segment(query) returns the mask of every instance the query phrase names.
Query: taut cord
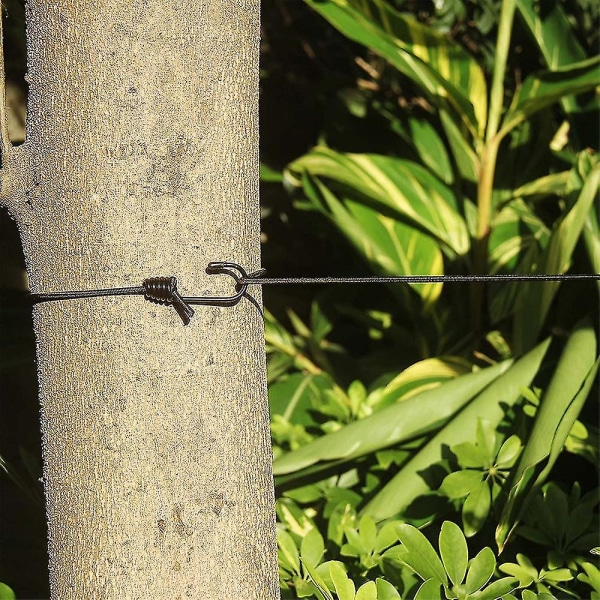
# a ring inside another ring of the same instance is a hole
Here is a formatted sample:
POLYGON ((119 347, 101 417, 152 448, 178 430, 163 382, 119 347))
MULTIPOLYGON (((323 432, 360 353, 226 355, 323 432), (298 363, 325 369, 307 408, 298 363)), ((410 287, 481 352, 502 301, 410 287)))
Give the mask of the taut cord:
POLYGON ((186 326, 195 312, 190 305, 198 305, 228 307, 236 305, 247 293, 248 286, 333 284, 366 284, 399 283, 415 285, 437 283, 473 283, 478 282, 551 281, 600 280, 600 274, 562 274, 492 275, 418 275, 379 277, 300 277, 266 278, 264 269, 248 274, 241 265, 231 262, 210 262, 206 270, 208 274, 227 274, 235 280, 235 293, 230 296, 202 297, 184 297, 177 291, 177 279, 173 277, 155 277, 144 280, 141 286, 90 290, 62 291, 31 294, 31 299, 34 303, 95 297, 129 295, 143 295, 146 300, 157 304, 173 306, 186 326))

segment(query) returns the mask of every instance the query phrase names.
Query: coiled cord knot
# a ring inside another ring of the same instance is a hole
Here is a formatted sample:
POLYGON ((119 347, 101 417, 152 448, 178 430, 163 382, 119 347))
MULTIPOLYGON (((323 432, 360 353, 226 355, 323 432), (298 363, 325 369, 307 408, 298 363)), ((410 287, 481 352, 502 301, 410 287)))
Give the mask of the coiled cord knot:
POLYGON ((179 293, 177 289, 177 280, 175 276, 169 277, 154 277, 144 280, 142 285, 144 290, 144 298, 151 302, 162 305, 172 305, 179 315, 185 325, 188 325, 192 316, 194 315, 194 311, 179 293))

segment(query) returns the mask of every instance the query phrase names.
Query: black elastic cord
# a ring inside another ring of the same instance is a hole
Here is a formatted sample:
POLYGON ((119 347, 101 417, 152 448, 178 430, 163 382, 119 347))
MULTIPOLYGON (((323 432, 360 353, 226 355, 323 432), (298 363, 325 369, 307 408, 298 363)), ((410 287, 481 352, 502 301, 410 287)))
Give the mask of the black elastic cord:
POLYGON ((241 278, 241 282, 248 285, 296 285, 319 284, 359 284, 382 283, 397 283, 416 284, 464 282, 462 283, 484 282, 535 281, 595 280, 600 280, 600 274, 558 274, 544 275, 540 274, 520 275, 500 275, 425 275, 378 277, 303 277, 251 279, 241 278))
POLYGON ((157 277, 146 279, 141 286, 134 287, 51 292, 30 294, 33 303, 108 296, 131 295, 144 295, 145 299, 154 303, 173 306, 186 326, 195 312, 190 305, 220 306, 225 307, 234 306, 244 297, 249 297, 247 291, 248 285, 287 285, 400 283, 416 285, 434 283, 456 283, 534 281, 600 280, 600 274, 539 274, 517 275, 421 275, 382 277, 309 277, 263 278, 264 269, 248 274, 239 264, 231 262, 210 262, 205 272, 211 274, 226 274, 235 280, 235 294, 228 296, 204 297, 184 297, 177 291, 177 279, 173 277, 157 277))

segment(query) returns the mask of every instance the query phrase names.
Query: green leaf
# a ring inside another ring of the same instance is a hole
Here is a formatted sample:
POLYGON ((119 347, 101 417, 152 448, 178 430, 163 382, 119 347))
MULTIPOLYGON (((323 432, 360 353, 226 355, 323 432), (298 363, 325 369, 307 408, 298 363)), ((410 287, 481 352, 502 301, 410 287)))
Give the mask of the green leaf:
POLYGON ((512 435, 502 444, 495 461, 497 467, 505 469, 510 468, 514 465, 522 449, 522 445, 518 436, 512 435))
POLYGON ((357 591, 355 598, 355 600, 379 600, 377 586, 374 581, 370 581, 363 584, 357 591))
POLYGON ((600 64, 600 57, 594 57, 585 60, 552 70, 535 73, 527 77, 515 97, 511 106, 506 113, 500 131, 498 135, 502 137, 512 129, 538 111, 566 97, 594 89, 598 84, 598 68, 600 64))
POLYGON ((561 3, 548 3, 542 12, 535 0, 517 0, 517 8, 523 20, 534 37, 548 67, 553 69, 586 59, 586 53, 578 42, 561 3))
POLYGON ((302 564, 307 573, 312 583, 321 595, 322 598, 326 600, 334 600, 332 595, 329 591, 323 577, 319 574, 318 570, 313 567, 309 564, 302 564))
POLYGON ((517 564, 513 563, 504 563, 498 568, 503 572, 513 576, 519 579, 519 585, 522 587, 527 587, 537 580, 539 575, 537 570, 533 565, 528 557, 522 554, 517 554, 517 564))
POLYGON ((373 552, 377 541, 377 527, 372 518, 367 515, 363 515, 360 520, 359 525, 359 533, 362 544, 368 553, 373 552))
POLYGON ((373 50, 422 87, 438 106, 452 108, 457 116, 475 137, 481 138, 485 129, 487 109, 487 92, 484 74, 477 62, 455 43, 433 29, 397 12, 387 3, 382 0, 331 0, 325 3, 314 0, 304 0, 315 10, 347 37, 373 50))
POLYGON ((513 577, 506 577, 493 582, 483 590, 477 598, 477 600, 495 600, 514 590, 518 587, 518 580, 513 577))
POLYGON ((482 481, 469 495, 463 505, 462 511, 463 525, 465 533, 468 537, 475 535, 482 527, 489 514, 491 503, 491 493, 488 484, 482 481))
MULTIPOLYGON (((565 273, 570 267, 572 256, 598 192, 600 184, 600 162, 592 170, 588 176, 574 205, 551 234, 551 239, 538 264, 538 273, 565 273)), ((531 345, 537 337, 561 282, 528 282, 522 285, 514 323, 514 332, 515 344, 517 351, 524 349, 531 345)))
POLYGON ((570 171, 561 171, 563 172, 554 173, 532 180, 521 186, 513 192, 513 197, 518 198, 531 196, 538 197, 542 197, 556 195, 561 196, 566 193, 570 177, 570 171))
POLYGON ((451 499, 458 499, 466 496, 474 490, 482 481, 483 475, 482 471, 470 470, 462 470, 450 474, 445 477, 438 491, 451 499))
POLYGON ((397 526, 398 537, 409 553, 405 560, 409 565, 424 581, 432 578, 436 580, 438 584, 447 585, 447 578, 445 569, 436 552, 433 547, 427 539, 418 529, 411 525, 407 524, 402 524, 397 526))
POLYGON ((9 586, 5 584, 0 582, 0 600, 16 600, 16 596, 14 592, 9 586))
POLYGON ((437 579, 433 578, 424 581, 417 591, 416 595, 414 596, 414 600, 443 600, 444 596, 442 594, 442 587, 440 583, 437 579))
MULTIPOLYGON (((557 2, 548 3, 544 4, 544 10, 540 10, 537 0, 517 0, 517 7, 523 20, 529 29, 541 52, 548 68, 552 69, 579 62, 587 58, 586 53, 577 40, 577 36, 561 3, 557 2)), ((597 94, 592 103, 592 107, 584 106, 573 96, 562 97, 561 103, 568 116, 588 110, 593 111, 598 109, 598 99, 597 94)), ((577 131, 573 131, 575 137, 577 137, 577 131)))
POLYGON ((475 557, 470 563, 465 585, 466 593, 470 594, 482 588, 491 578, 495 570, 496 564, 496 558, 490 547, 484 547, 475 557))
MULTIPOLYGON (((468 252, 470 245, 469 237, 461 211, 461 207, 453 191, 439 180, 426 169, 416 163, 407 160, 371 154, 343 154, 324 147, 318 147, 289 165, 286 174, 292 185, 300 185, 303 175, 307 174, 314 178, 326 178, 347 199, 363 203, 367 202, 384 214, 410 221, 446 245, 455 253, 462 256, 468 252)), ((320 209, 326 211, 332 210, 321 204, 320 209)))
POLYGON ((410 131, 410 139, 416 148, 423 163, 445 183, 451 185, 454 181, 452 165, 448 156, 445 145, 435 129, 428 120, 424 119, 411 118, 408 122, 410 131))
POLYGON ((332 562, 329 568, 331 578, 338 596, 339 600, 354 600, 355 596, 355 585, 348 577, 342 566, 339 562, 332 562))
POLYGON ((279 183, 283 181, 283 173, 272 168, 265 163, 261 162, 260 165, 260 177, 261 181, 271 183, 279 183))
POLYGON ((466 540, 460 528, 454 523, 450 521, 445 521, 442 525, 439 537, 439 548, 442 560, 447 573, 450 579, 454 585, 458 586, 462 583, 467 569, 468 561, 468 549, 466 540))
POLYGON ((576 328, 569 338, 560 358, 553 377, 542 399, 534 424, 515 471, 513 483, 496 531, 496 541, 500 550, 504 547, 508 538, 529 502, 545 479, 557 458, 589 392, 598 368, 596 335, 593 327, 589 323, 585 322, 576 328))
POLYGON ((578 579, 588 584, 596 593, 600 594, 600 570, 596 566, 591 563, 587 562, 583 562, 581 566, 585 572, 585 575, 581 574, 578 577, 578 579))
MULTIPOLYGON (((378 274, 397 275, 406 275, 425 274, 438 275, 443 273, 443 257, 438 243, 430 236, 411 226, 384 215, 379 210, 349 199, 339 200, 319 179, 311 183, 305 178, 304 184, 308 197, 315 202, 327 206, 326 214, 350 241, 378 274)), ((421 296, 427 306, 433 304, 441 294, 442 284, 415 285, 412 289, 421 296)), ((401 288, 402 292, 406 293, 408 288, 401 288)))
POLYGON ((472 371, 471 364, 459 357, 448 356, 426 359, 413 364, 391 380, 386 386, 380 403, 386 404, 391 400, 395 402, 401 399, 406 399, 428 389, 432 389, 449 380, 472 371))
POLYGON ((396 532, 396 526, 401 523, 398 521, 387 521, 378 532, 376 542, 373 548, 375 552, 380 553, 398 542, 398 538, 396 532))
POLYGON ((300 574, 300 564, 298 550, 292 537, 285 531, 278 528, 277 531, 278 553, 279 562, 284 568, 292 573, 300 574))
POLYGON ((316 528, 309 531, 302 540, 300 550, 300 554, 303 564, 309 564, 316 567, 322 559, 325 550, 323 538, 316 528))
POLYGON ((484 419, 477 419, 476 438, 478 447, 484 452, 486 462, 483 466, 491 466, 491 465, 496 453, 496 434, 495 427, 489 422, 484 419))
POLYGON ((509 368, 511 362, 507 361, 489 368, 451 380, 433 390, 426 391, 403 402, 383 409, 364 419, 352 423, 337 432, 322 437, 294 451, 277 458, 273 466, 275 475, 297 472, 316 463, 338 460, 348 461, 400 442, 414 438, 443 424, 446 420, 486 386, 509 368))
MULTIPOLYGON (((520 398, 522 389, 528 387, 539 368, 549 343, 549 339, 524 356, 511 368, 491 384, 434 436, 370 502, 362 511, 379 521, 401 513, 409 504, 419 496, 428 492, 430 487, 420 473, 443 459, 443 448, 473 439, 478 416, 486 419, 492 423, 498 424, 505 414, 505 410, 520 398)), ((431 393, 442 391, 447 386, 460 381, 461 377, 438 388, 431 393)), ((421 412, 421 417, 427 414, 427 408, 421 412)))
POLYGON ((481 469, 485 468, 488 457, 487 451, 479 445, 477 445, 471 442, 466 442, 452 446, 451 451, 457 458, 459 465, 464 468, 474 468, 481 469))
POLYGON ((401 600, 401 597, 396 588, 392 584, 385 580, 380 578, 376 578, 377 596, 377 600, 401 600))
POLYGON ((440 119, 450 146, 459 173, 463 179, 474 183, 478 181, 478 176, 480 165, 479 159, 472 146, 469 139, 445 110, 439 110, 440 119))

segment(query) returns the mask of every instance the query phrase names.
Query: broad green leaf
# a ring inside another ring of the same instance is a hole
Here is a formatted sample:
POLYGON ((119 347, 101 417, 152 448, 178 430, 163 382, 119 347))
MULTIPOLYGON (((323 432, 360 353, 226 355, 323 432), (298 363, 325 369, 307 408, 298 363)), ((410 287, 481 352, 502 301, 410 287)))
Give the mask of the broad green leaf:
POLYGON ((397 543, 398 540, 396 532, 396 525, 400 525, 400 521, 387 521, 378 532, 376 542, 374 546, 374 551, 380 553, 391 546, 397 543))
POLYGON ((439 107, 452 107, 458 117, 471 132, 473 136, 481 138, 485 129, 487 110, 487 89, 483 72, 475 60, 456 44, 431 28, 395 11, 388 3, 381 0, 331 0, 325 3, 314 0, 304 0, 315 10, 347 37, 373 50, 422 87, 439 107))
POLYGON ((286 172, 287 177, 293 185, 300 186, 304 174, 331 182, 336 189, 340 189, 344 197, 359 202, 371 204, 383 214, 396 215, 401 219, 411 221, 442 242, 455 253, 462 256, 469 251, 470 241, 459 203, 452 190, 432 175, 428 170, 413 162, 398 158, 367 154, 343 154, 324 147, 316 147, 309 153, 290 164, 286 172))
POLYGON ((302 539, 309 531, 315 527, 314 523, 309 518, 302 509, 299 508, 291 499, 285 498, 278 498, 276 505, 276 509, 279 519, 288 529, 290 533, 298 539, 302 539))
POLYGON ((298 550, 293 539, 285 530, 277 528, 278 553, 279 563, 290 572, 300 574, 300 564, 298 550))
POLYGON ((441 357, 427 359, 415 363, 404 370, 387 384, 384 390, 384 395, 381 402, 385 403, 388 396, 398 399, 406 399, 428 389, 434 389, 444 382, 472 371, 472 365, 460 357, 441 357))
POLYGON ((474 490, 482 481, 483 475, 482 471, 470 470, 462 470, 450 474, 445 477, 438 491, 451 499, 458 499, 466 496, 474 490))
POLYGON ((463 468, 485 468, 488 457, 488 452, 479 445, 469 441, 452 446, 451 450, 457 458, 459 465, 463 468))
POLYGON ((414 438, 441 425, 453 414, 490 383, 509 368, 511 361, 506 361, 489 368, 454 379, 433 390, 426 391, 398 404, 383 409, 364 419, 352 423, 337 432, 324 436, 294 451, 277 458, 273 466, 275 476, 299 471, 321 461, 350 460, 376 451, 391 445, 414 438))
POLYGON ((338 596, 339 600, 354 600, 355 596, 355 585, 348 577, 344 569, 339 562, 332 562, 329 569, 331 578, 338 596))
POLYGON ((437 132, 428 120, 423 119, 411 118, 408 122, 410 133, 410 138, 424 164, 443 181, 450 186, 454 182, 453 169, 444 144, 437 132))
MULTIPOLYGON (((499 423, 503 417, 506 409, 520 398, 522 389, 528 387, 539 368, 549 343, 547 340, 525 355, 507 371, 492 383, 471 402, 431 439, 371 501, 363 511, 378 521, 399 514, 419 496, 430 491, 427 483, 420 473, 443 459, 443 448, 473 439, 478 418, 484 418, 493 423, 499 423)), ((443 390, 446 386, 461 380, 462 377, 438 388, 431 393, 443 390)), ((422 415, 428 414, 423 410, 422 415)))
POLYGON ((468 569, 465 587, 466 592, 470 594, 482 588, 491 578, 495 570, 496 564, 496 558, 490 547, 484 547, 475 557, 471 562, 468 569))
MULTIPOLYGON (((305 180, 305 191, 310 199, 324 207, 324 212, 352 243, 378 274, 395 275, 434 274, 438 275, 443 273, 443 257, 438 243, 430 236, 393 218, 384 215, 371 207, 348 199, 340 200, 319 180, 312 182, 305 180)), ((420 295, 426 305, 434 304, 443 289, 441 283, 413 286, 414 291, 420 295)), ((405 293, 408 288, 401 288, 405 293)))
POLYGON ((385 580, 380 578, 376 578, 377 596, 377 600, 401 600, 401 597, 396 588, 392 584, 385 580))
POLYGON ((515 577, 519 579, 519 583, 521 587, 527 587, 537 580, 539 575, 537 570, 528 557, 520 553, 517 556, 517 564, 513 563, 504 563, 500 565, 499 570, 515 577))
POLYGON ((296 424, 311 425, 315 422, 309 411, 312 407, 312 403, 310 400, 310 385, 316 377, 312 375, 301 373, 294 373, 285 379, 277 382, 269 386, 269 402, 271 415, 281 414, 286 420, 296 424))
POLYGON ((274 169, 265 163, 261 162, 260 165, 260 177, 261 181, 271 183, 279 183, 283 181, 283 173, 274 169))
POLYGON ((447 579, 446 572, 438 555, 428 540, 418 529, 411 525, 407 524, 402 524, 397 526, 397 531, 399 539, 408 551, 408 555, 405 560, 410 566, 423 580, 434 579, 440 584, 447 585, 447 579))
POLYGON ((598 368, 596 335, 593 327, 588 323, 583 322, 571 335, 562 353, 553 377, 543 397, 530 434, 517 465, 511 490, 496 531, 496 541, 500 550, 504 547, 510 535, 531 499, 549 472, 562 449, 566 438, 586 399, 598 368))
POLYGON ((565 194, 567 190, 567 186, 570 176, 570 171, 561 171, 563 172, 554 173, 544 176, 529 182, 521 186, 512 193, 515 198, 538 196, 536 197, 541 197, 555 195, 561 196, 565 194))
POLYGON ((360 520, 359 525, 359 532, 362 543, 368 552, 372 552, 375 548, 377 537, 377 527, 372 518, 367 515, 363 515, 360 520))
POLYGON ((311 565, 307 563, 303 563, 303 567, 308 575, 312 583, 320 594, 324 600, 334 600, 333 596, 329 591, 323 577, 319 574, 318 570, 311 565))
POLYGON ((477 596, 477 600, 496 600, 514 590, 518 587, 518 580, 513 577, 507 577, 495 581, 482 590, 481 594, 477 596))
POLYGON ((489 514, 491 503, 491 495, 489 487, 486 482, 482 481, 474 488, 467 498, 462 509, 463 526, 466 536, 470 537, 476 534, 482 527, 489 514))
POLYGON ((585 582, 589 584, 592 589, 597 593, 600 594, 600 570, 593 564, 589 562, 584 562, 581 566, 585 572, 585 575, 581 574, 578 577, 578 579, 585 582))
POLYGON ((506 469, 513 466, 521 450, 522 446, 520 440, 516 435, 512 435, 503 443, 499 451, 495 462, 497 467, 506 469))
POLYGON ((511 106, 505 114, 499 135, 504 136, 512 129, 536 112, 560 100, 564 97, 573 95, 592 90, 598 86, 598 72, 600 64, 600 56, 588 59, 549 71, 542 71, 528 76, 514 98, 511 106))
POLYGON ((14 592, 9 586, 5 584, 0 582, 0 600, 16 600, 16 596, 14 592))
POLYGON ((554 69, 586 59, 586 54, 577 39, 560 3, 549 3, 545 5, 543 12, 536 0, 517 0, 517 9, 533 36, 549 68, 554 69))
POLYGON ((355 600, 379 600, 377 586, 374 581, 369 581, 362 585, 357 591, 355 598, 355 600))
POLYGON ((462 583, 467 569, 468 561, 468 549, 466 540, 460 528, 454 523, 450 521, 445 521, 442 525, 439 537, 439 548, 444 567, 452 583, 457 586, 462 583))
POLYGON ((314 528, 307 533, 302 540, 300 550, 300 555, 304 564, 309 564, 313 566, 317 566, 323 557, 325 549, 323 539, 317 528, 314 528))
POLYGON ((437 579, 433 578, 424 581, 417 591, 414 600, 443 600, 442 587, 440 583, 437 579))
POLYGON ((491 462, 495 458, 496 450, 496 434, 495 427, 490 423, 484 419, 478 419, 476 430, 476 439, 478 447, 483 451, 487 464, 484 463, 484 466, 491 466, 491 462))
MULTIPOLYGON (((582 61, 587 58, 585 51, 579 43, 577 37, 561 3, 557 2, 549 2, 545 3, 542 10, 537 0, 517 0, 517 8, 523 20, 533 36, 540 50, 549 69, 553 70, 557 68, 582 61)), ((561 101, 563 108, 568 115, 574 115, 589 107, 582 107, 573 96, 566 96, 561 101)), ((599 105, 597 95, 593 101, 594 107, 590 110, 597 110, 599 105)))
POLYGON ((479 159, 471 144, 469 137, 465 134, 445 110, 440 110, 439 116, 451 149, 459 173, 463 179, 474 183, 478 181, 478 176, 480 164, 479 159))
MULTIPOLYGON (((565 273, 570 267, 572 256, 598 192, 600 185, 600 164, 596 164, 586 179, 576 202, 552 233, 550 241, 539 262, 538 273, 565 273)), ((527 282, 522 285, 514 325, 514 338, 517 351, 527 348, 535 341, 549 310, 561 282, 527 282)))

